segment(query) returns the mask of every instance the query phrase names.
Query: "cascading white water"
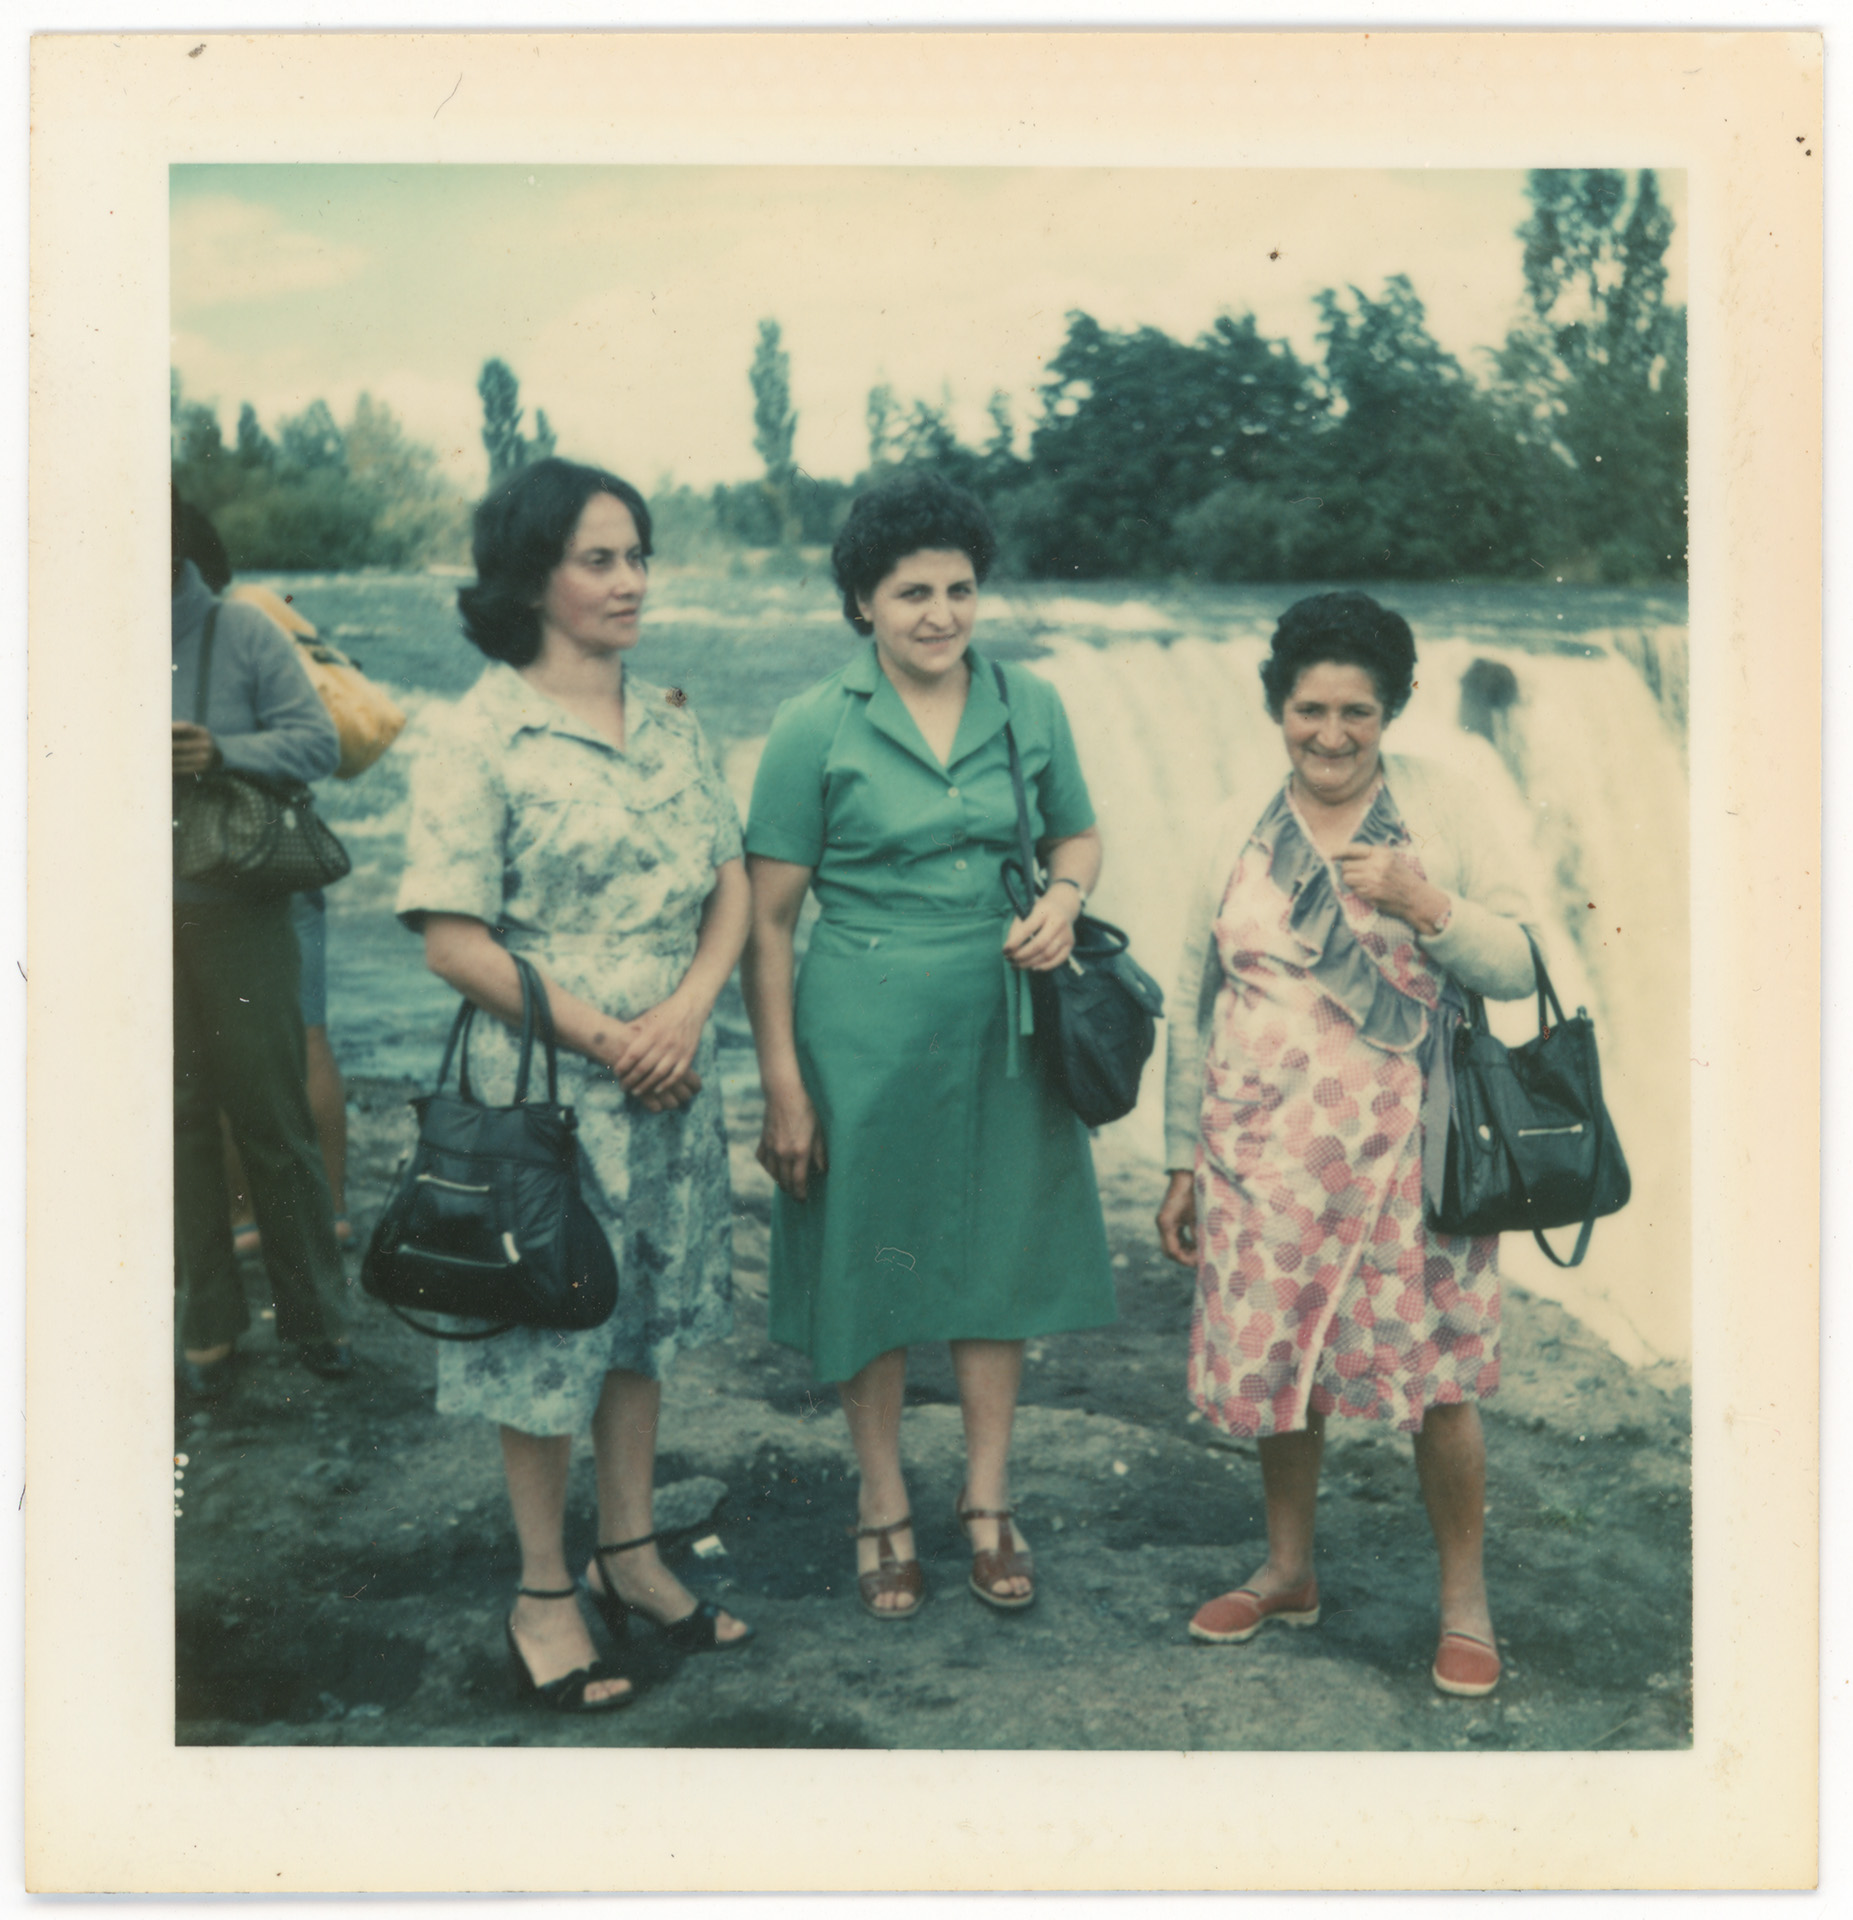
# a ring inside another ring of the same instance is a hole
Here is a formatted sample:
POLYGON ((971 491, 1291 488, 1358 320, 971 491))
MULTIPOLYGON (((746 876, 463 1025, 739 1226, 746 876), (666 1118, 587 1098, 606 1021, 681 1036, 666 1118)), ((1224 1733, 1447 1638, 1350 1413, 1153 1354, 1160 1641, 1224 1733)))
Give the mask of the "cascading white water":
MULTIPOLYGON (((1544 913, 1546 958, 1567 1011, 1586 1004, 1598 1028, 1607 1099, 1631 1166, 1634 1198, 1620 1214, 1599 1223, 1585 1264, 1566 1273, 1548 1263, 1527 1236, 1504 1236, 1501 1266, 1519 1284, 1564 1303, 1633 1364, 1684 1363, 1690 1355, 1689 1264, 1688 800, 1681 739, 1634 665, 1612 650, 1593 657, 1423 636, 1415 697, 1386 740, 1394 750, 1477 767, 1501 797, 1499 827, 1544 913), (1509 668, 1518 694, 1496 726, 1501 750, 1459 726, 1462 678, 1477 658, 1509 668)), ((1258 667, 1264 648, 1255 638, 1115 639, 1102 647, 1043 630, 1053 653, 1031 664, 1063 694, 1108 848, 1095 908, 1128 930, 1141 960, 1170 990, 1201 826, 1250 764, 1286 767, 1279 731, 1262 706, 1258 667)), ((1137 1113, 1100 1137, 1101 1158, 1149 1161, 1157 1195, 1162 1159, 1162 1065, 1155 1060, 1137 1113)), ((1510 1042, 1536 1031, 1532 1001, 1496 1008, 1494 1026, 1510 1042)), ((1562 1253, 1574 1234, 1552 1235, 1562 1253)))

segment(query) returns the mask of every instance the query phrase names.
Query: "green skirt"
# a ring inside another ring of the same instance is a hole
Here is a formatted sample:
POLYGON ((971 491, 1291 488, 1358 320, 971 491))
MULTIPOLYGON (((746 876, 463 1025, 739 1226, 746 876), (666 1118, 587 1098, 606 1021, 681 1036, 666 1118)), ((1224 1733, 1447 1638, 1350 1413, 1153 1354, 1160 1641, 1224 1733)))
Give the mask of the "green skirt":
POLYGON ((795 1012, 799 1063, 823 1130, 830 1168, 810 1181, 806 1201, 774 1196, 768 1319, 774 1339, 807 1352, 818 1379, 840 1382, 885 1351, 926 1340, 1011 1339, 1108 1324, 1117 1317, 1109 1254, 1086 1131, 1056 1088, 1037 1042, 1024 1040, 1011 1078, 1010 970, 1000 954, 1007 918, 937 915, 864 921, 819 919, 799 976, 795 1012))

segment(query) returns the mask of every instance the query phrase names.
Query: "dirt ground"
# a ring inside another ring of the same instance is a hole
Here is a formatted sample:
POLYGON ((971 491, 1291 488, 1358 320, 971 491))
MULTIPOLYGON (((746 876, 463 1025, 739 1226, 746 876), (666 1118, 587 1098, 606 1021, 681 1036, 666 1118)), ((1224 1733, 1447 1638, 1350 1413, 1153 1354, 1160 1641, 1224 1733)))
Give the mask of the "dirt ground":
MULTIPOLYGON (((763 1302, 770 1188, 748 1151, 758 1116, 734 1112, 738 1299, 734 1337, 682 1361, 665 1398, 657 1511, 722 1549, 675 1556, 685 1579, 754 1622, 758 1637, 740 1652, 678 1660, 640 1631, 639 1700, 615 1715, 556 1717, 516 1703, 500 1634, 518 1568, 493 1429, 434 1415, 432 1347, 354 1289, 358 1367, 346 1382, 324 1383, 278 1352, 266 1318, 245 1342, 237 1386, 216 1409, 176 1415, 177 1742, 189 1745, 537 1745, 976 1749, 1604 1749, 1685 1747, 1691 1742, 1689 1402, 1682 1386, 1633 1371, 1559 1306, 1508 1287, 1502 1389, 1489 1406, 1489 1584, 1507 1675, 1489 1701, 1443 1700, 1428 1681, 1436 1628, 1434 1560, 1406 1436, 1354 1423, 1331 1423, 1320 1512, 1321 1625, 1307 1633, 1271 1628, 1245 1647, 1206 1648, 1184 1633, 1194 1607, 1245 1578, 1265 1554, 1256 1452, 1203 1424, 1182 1392, 1192 1282, 1155 1248, 1153 1175, 1100 1156, 1122 1317, 1113 1328, 1030 1344, 1014 1460, 1021 1523, 1036 1551, 1041 1598, 1028 1613, 1001 1616, 973 1600, 952 1506, 959 1487, 959 1417, 944 1349, 915 1353, 904 1436, 930 1601, 911 1623, 877 1623, 856 1606, 847 1525, 856 1507, 851 1454, 833 1390, 814 1387, 803 1360, 767 1342, 763 1302)), ((351 1212, 364 1230, 413 1131, 404 1086, 352 1083, 351 1212)), ((582 1556, 592 1540, 590 1460, 575 1455, 569 1548, 582 1556)))

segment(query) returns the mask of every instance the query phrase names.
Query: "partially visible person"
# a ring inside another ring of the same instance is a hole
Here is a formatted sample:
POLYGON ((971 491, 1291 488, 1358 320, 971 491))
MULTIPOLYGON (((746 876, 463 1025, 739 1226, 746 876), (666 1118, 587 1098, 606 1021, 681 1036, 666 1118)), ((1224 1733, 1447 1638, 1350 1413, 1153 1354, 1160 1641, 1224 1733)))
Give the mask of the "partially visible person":
POLYGON ((1220 1429, 1258 1440, 1269 1551, 1263 1566, 1197 1612, 1189 1633, 1207 1643, 1246 1643, 1270 1619, 1306 1628, 1321 1614, 1312 1543, 1325 1423, 1331 1413, 1381 1421, 1412 1435, 1419 1479, 1439 1557, 1440 1634, 1431 1675, 1446 1694, 1489 1694, 1501 1671, 1484 1576, 1485 1447, 1477 1405, 1498 1387, 1500 1300, 1495 1237, 1450 1237, 1424 1224, 1424 1161, 1447 1137, 1447 1041, 1463 987, 1506 1000, 1532 991, 1528 899, 1469 782, 1441 765, 1381 752, 1382 735, 1412 693, 1416 648, 1407 622, 1358 591, 1302 599, 1281 617, 1262 671, 1267 708, 1281 729, 1286 762, 1244 771, 1235 796, 1213 820, 1169 1025, 1166 1125, 1169 1186, 1156 1221, 1164 1253, 1198 1273, 1188 1378, 1195 1405, 1220 1429))
POLYGON ((737 813, 692 710, 628 672, 648 583, 651 517, 635 487, 601 470, 550 457, 518 470, 479 504, 472 529, 477 580, 459 594, 465 634, 489 661, 473 688, 433 723, 413 767, 412 814, 397 906, 434 972, 496 1019, 475 1024, 469 1072, 477 1086, 511 1087, 523 998, 512 952, 528 958, 544 979, 559 1047, 559 1097, 575 1109, 585 1197, 617 1251, 622 1282, 615 1312, 601 1327, 574 1332, 518 1328, 493 1339, 439 1345, 437 1410, 497 1422, 522 1571, 505 1634, 519 1692, 557 1712, 605 1712, 632 1698, 629 1676, 595 1653, 565 1556, 566 1484, 574 1436, 591 1430, 599 1529, 583 1578, 615 1640, 639 1617, 687 1654, 738 1648, 750 1635, 744 1622, 687 1590, 661 1557, 652 1513, 661 1384, 679 1352, 724 1338, 731 1329, 731 1211, 727 1149, 710 1015, 746 938, 748 898, 737 813))
MULTIPOLYGON (((324 891, 317 889, 289 895, 291 920, 301 955, 301 1009, 305 1030, 308 1097, 334 1208, 337 1241, 345 1248, 353 1241, 345 1194, 348 1125, 344 1082, 328 1036, 326 995, 328 919, 324 891)), ((224 1130, 227 1187, 232 1197, 233 1247, 242 1256, 260 1252, 261 1238, 252 1209, 242 1167, 227 1124, 224 1130)), ((258 607, 296 640, 315 640, 318 630, 287 600, 260 585, 241 583, 231 587, 225 598, 258 607)))
MULTIPOLYGON (((208 1401, 225 1390, 249 1315, 232 1243, 219 1114, 224 1113, 247 1173, 279 1334, 312 1371, 335 1379, 353 1367, 341 1302, 344 1280, 329 1188, 308 1105, 304 1032, 299 1001, 300 956, 286 897, 252 900, 178 877, 174 883, 175 1212, 176 1283, 183 1296, 181 1390, 208 1401)), ((288 639, 263 612, 215 599, 231 573, 222 544, 207 517, 172 493, 172 774, 177 784, 221 767, 309 781, 333 771, 338 752, 337 735, 288 639), (212 642, 204 706, 199 706, 200 661, 209 623, 212 642)))

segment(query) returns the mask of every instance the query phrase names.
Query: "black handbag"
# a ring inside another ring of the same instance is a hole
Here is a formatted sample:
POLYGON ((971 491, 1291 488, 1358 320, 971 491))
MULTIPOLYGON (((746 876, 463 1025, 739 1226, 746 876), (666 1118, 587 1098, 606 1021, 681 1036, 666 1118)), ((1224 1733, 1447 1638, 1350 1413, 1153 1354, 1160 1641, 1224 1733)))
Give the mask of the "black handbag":
POLYGON ((530 962, 514 955, 524 1001, 514 1104, 495 1108, 475 1099, 468 1070, 468 1037, 477 1009, 465 999, 450 1030, 435 1091, 411 1102, 419 1117, 419 1136, 369 1241, 362 1267, 362 1286, 419 1331, 440 1339, 473 1340, 493 1337, 520 1326, 581 1331, 602 1324, 615 1309, 619 1270, 610 1243, 579 1189, 575 1112, 558 1103, 556 1045, 546 991, 530 962), (483 1331, 451 1332, 410 1319, 411 1308, 494 1322, 483 1331), (547 1101, 529 1101, 528 1091, 537 1028, 546 1056, 547 1101), (459 1056, 458 1090, 445 1092, 453 1055, 459 1056))
POLYGON ((1453 1036, 1453 1083, 1441 1200, 1430 1212, 1429 1224, 1442 1233, 1478 1236, 1513 1230, 1531 1230, 1544 1253, 1559 1267, 1576 1267, 1586 1254, 1595 1219, 1618 1211, 1630 1198, 1630 1173, 1604 1102, 1594 1026, 1583 1008, 1566 1020, 1537 945, 1527 930, 1537 980, 1538 1037, 1510 1049, 1489 1032, 1483 996, 1466 991, 1467 1011, 1453 1036), (1545 1240, 1542 1230, 1574 1224, 1580 1228, 1572 1255, 1561 1260, 1545 1240))
MULTIPOLYGON (((1125 1116, 1136 1105, 1141 1073, 1155 1046, 1156 1020, 1163 1016, 1163 991, 1130 954, 1128 936, 1115 925, 1083 913, 1074 922, 1074 950, 1058 969, 1028 974, 1037 1039, 1045 1048, 1066 1099, 1086 1126, 1095 1128, 1125 1116)), ((1015 913, 1022 918, 1043 890, 1030 829, 1024 780, 1014 731, 1007 719, 1005 735, 1017 813, 1020 859, 1004 862, 1003 881, 1015 913)), ((991 663, 999 694, 1008 711, 1009 697, 1001 666, 991 663)))
MULTIPOLYGON (((328 886, 350 872, 350 858, 338 838, 319 816, 310 787, 298 780, 224 768, 173 780, 175 878, 211 886, 254 900, 328 886)), ((195 719, 203 725, 207 706, 213 637, 219 608, 216 602, 207 612, 201 641, 195 719)))

